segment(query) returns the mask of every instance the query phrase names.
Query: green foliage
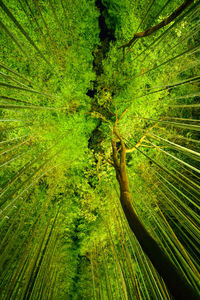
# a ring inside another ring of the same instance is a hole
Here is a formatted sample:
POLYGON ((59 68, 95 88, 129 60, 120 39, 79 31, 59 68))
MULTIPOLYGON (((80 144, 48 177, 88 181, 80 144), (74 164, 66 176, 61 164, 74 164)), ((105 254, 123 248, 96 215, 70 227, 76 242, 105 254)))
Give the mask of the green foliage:
POLYGON ((1 233, 1 281, 2 299, 159 299, 172 299, 162 281, 130 230, 119 203, 119 192, 112 163, 112 126, 125 110, 125 114, 117 126, 128 150, 133 148, 126 158, 133 207, 147 229, 194 288, 198 291, 199 251, 198 243, 199 185, 199 143, 198 139, 199 125, 198 121, 199 97, 199 26, 199 6, 197 1, 182 15, 172 23, 150 36, 140 39, 123 53, 121 46, 129 41, 135 32, 142 31, 158 23, 180 5, 182 1, 151 1, 146 7, 146 1, 117 0, 103 1, 104 10, 100 13, 93 0, 69 1, 61 0, 2 1, 21 25, 22 31, 0 7, 1 29, 0 79, 1 85, 0 105, 1 111, 0 173, 1 233), (113 40, 99 38, 99 16, 104 18, 107 32, 115 33, 113 40), (92 90, 95 97, 88 97, 92 90))

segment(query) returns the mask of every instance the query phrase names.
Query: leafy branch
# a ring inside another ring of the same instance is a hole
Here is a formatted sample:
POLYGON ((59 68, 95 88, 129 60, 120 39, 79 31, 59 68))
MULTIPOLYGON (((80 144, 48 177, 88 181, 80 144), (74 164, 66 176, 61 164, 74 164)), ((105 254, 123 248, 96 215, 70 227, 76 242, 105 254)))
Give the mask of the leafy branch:
POLYGON ((172 14, 164 19, 164 20, 148 29, 142 32, 135 33, 132 39, 127 43, 123 45, 118 48, 119 49, 123 48, 123 59, 125 56, 125 48, 130 47, 136 39, 143 38, 152 34, 162 28, 163 28, 169 24, 176 18, 190 5, 195 1, 193 0, 185 0, 172 14))

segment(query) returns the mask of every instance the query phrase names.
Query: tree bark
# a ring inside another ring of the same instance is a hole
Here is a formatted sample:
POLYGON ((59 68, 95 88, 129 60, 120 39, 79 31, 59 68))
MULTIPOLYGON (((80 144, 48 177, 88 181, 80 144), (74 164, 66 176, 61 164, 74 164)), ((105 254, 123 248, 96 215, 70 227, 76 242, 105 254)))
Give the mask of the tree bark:
POLYGON ((132 44, 136 39, 145 37, 150 35, 160 29, 164 27, 170 23, 176 18, 190 5, 195 1, 193 0, 185 0, 172 14, 159 23, 146 30, 142 32, 135 33, 133 37, 128 43, 123 45, 124 46, 118 47, 125 49, 126 47, 130 47, 132 44))
POLYGON ((143 250, 149 258, 152 263, 160 275, 164 280, 169 290, 173 296, 177 300, 196 300, 200 299, 200 298, 196 292, 174 265, 164 251, 149 233, 141 222, 132 206, 131 202, 129 184, 126 168, 126 148, 122 139, 119 134, 115 129, 115 134, 120 141, 121 145, 120 160, 118 160, 118 152, 115 140, 112 140, 113 158, 117 181, 119 182, 120 190, 120 201, 129 225, 131 229, 135 235, 143 250))

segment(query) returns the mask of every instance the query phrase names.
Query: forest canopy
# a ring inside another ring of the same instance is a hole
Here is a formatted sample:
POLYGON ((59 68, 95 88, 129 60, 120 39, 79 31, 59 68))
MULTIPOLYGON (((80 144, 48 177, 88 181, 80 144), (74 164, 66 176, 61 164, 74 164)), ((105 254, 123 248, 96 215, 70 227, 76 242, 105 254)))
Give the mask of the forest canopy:
POLYGON ((200 157, 199 125, 200 91, 199 61, 200 5, 199 0, 78 0, 0 0, 0 204, 1 239, 0 282, 0 299, 82 300, 147 300, 200 299, 200 245, 199 241, 200 157))

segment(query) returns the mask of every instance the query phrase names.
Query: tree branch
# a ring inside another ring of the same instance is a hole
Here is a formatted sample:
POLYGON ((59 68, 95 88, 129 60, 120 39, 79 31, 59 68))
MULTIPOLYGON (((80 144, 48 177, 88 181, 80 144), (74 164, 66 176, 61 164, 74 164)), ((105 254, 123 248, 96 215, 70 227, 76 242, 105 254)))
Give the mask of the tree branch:
POLYGON ((170 23, 176 18, 190 5, 195 1, 193 0, 185 0, 172 14, 159 23, 146 30, 142 32, 135 33, 132 39, 127 43, 119 47, 119 49, 123 48, 123 57, 124 55, 124 50, 126 47, 130 47, 132 44, 136 39, 145 37, 150 35, 160 29, 164 27, 170 23))
POLYGON ((163 117, 161 120, 157 122, 152 126, 145 132, 144 136, 142 136, 138 143, 133 147, 130 149, 126 149, 126 153, 130 153, 132 152, 141 145, 143 141, 149 133, 149 131, 156 127, 159 123, 159 122, 163 120, 163 117))
POLYGON ((92 117, 101 119, 107 123, 109 123, 111 126, 112 128, 112 123, 104 117, 101 113, 95 111, 90 113, 91 114, 91 118, 92 117))

